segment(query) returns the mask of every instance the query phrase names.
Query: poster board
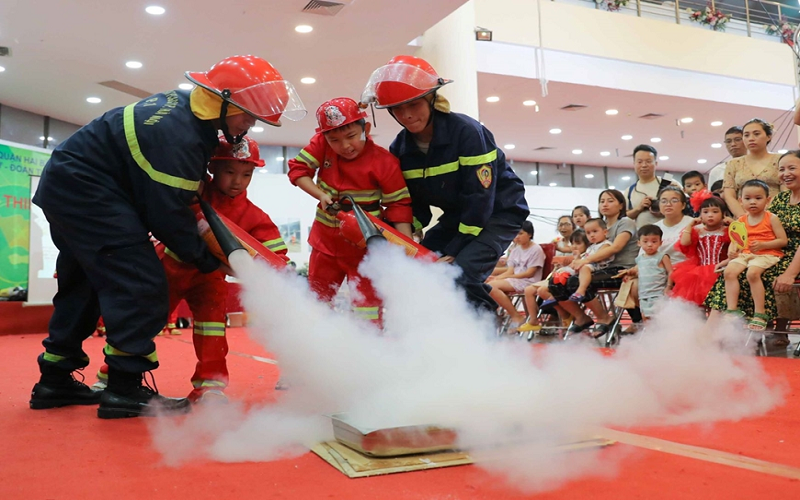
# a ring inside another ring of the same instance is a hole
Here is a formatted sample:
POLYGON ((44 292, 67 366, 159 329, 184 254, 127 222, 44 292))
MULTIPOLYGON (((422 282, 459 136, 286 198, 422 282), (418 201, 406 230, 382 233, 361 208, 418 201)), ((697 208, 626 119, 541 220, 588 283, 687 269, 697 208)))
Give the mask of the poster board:
MULTIPOLYGON (((52 299, 57 291, 57 281, 54 277, 56 260, 58 255, 58 251, 50 236, 49 225, 45 216, 40 207, 31 204, 30 211, 28 286, 28 305, 44 305, 52 303, 52 299)), ((30 176, 30 192, 35 194, 40 177, 36 176, 30 176)))

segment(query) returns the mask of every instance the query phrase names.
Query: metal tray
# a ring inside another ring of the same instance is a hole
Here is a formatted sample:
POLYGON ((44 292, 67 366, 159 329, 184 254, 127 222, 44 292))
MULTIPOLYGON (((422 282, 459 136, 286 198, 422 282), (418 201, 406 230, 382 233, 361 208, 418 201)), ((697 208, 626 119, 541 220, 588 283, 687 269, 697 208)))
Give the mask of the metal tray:
POLYGON ((346 412, 330 415, 332 421, 335 439, 346 446, 368 456, 379 457, 388 457, 436 452, 455 449, 457 437, 455 430, 440 427, 433 425, 410 425, 381 428, 371 428, 350 420, 346 412))

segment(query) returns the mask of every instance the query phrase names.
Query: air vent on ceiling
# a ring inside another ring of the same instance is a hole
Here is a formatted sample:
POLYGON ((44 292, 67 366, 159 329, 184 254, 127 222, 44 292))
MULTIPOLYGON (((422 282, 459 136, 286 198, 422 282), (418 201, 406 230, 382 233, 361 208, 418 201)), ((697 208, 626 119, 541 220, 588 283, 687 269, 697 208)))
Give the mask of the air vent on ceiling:
POLYGON ((570 111, 576 111, 581 110, 587 107, 586 105, 572 104, 560 108, 561 110, 570 111))
POLYGON ((652 120, 660 118, 666 115, 661 114, 653 113, 649 113, 639 117, 639 118, 644 119, 652 120))
POLYGON ((544 146, 536 148, 533 150, 536 151, 551 150, 556 149, 556 147, 549 147, 544 146))
POLYGON ((111 81, 99 82, 99 84, 112 89, 140 98, 145 98, 153 95, 153 93, 123 83, 115 80, 109 80, 111 81))
POLYGON ((10 51, 9 47, 1 46, 0 47, 0 56, 8 56, 10 55, 10 51))
POLYGON ((345 5, 346 3, 323 0, 310 0, 306 6, 302 10, 303 12, 320 15, 333 16, 337 14, 345 5))

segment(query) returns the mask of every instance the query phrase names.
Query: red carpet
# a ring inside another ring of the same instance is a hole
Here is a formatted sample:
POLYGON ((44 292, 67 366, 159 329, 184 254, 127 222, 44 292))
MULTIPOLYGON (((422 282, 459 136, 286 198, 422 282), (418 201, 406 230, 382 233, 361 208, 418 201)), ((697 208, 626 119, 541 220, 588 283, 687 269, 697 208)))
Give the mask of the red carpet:
MULTIPOLYGON (((42 335, 11 335, 0 337, 0 350, 5 358, 0 396, 0 427, 4 441, 0 453, 0 499, 161 499, 188 498, 193 500, 270 498, 283 499, 519 499, 523 498, 664 499, 692 498, 703 499, 791 499, 800 497, 799 481, 618 444, 602 453, 625 456, 615 476, 572 481, 554 491, 536 495, 521 493, 478 467, 468 466, 350 480, 313 454, 273 462, 229 464, 197 462, 174 468, 164 467, 152 445, 144 419, 105 421, 95 418, 96 407, 79 407, 39 411, 28 410, 27 401, 38 372, 35 359, 41 350, 42 335)), ((784 405, 761 418, 709 426, 627 430, 677 442, 720 450, 800 468, 800 362, 766 357, 762 360, 769 372, 791 385, 784 405)), ((168 395, 185 395, 190 391, 189 379, 194 363, 188 330, 183 336, 157 339, 162 368, 157 371, 159 390, 168 395)), ((234 399, 252 402, 273 399, 278 367, 241 356, 229 356, 232 383, 228 393, 234 399)), ((240 328, 229 331, 232 351, 269 357, 240 328)), ((91 381, 100 362, 101 339, 89 339, 85 347, 95 358, 85 374, 91 381)))

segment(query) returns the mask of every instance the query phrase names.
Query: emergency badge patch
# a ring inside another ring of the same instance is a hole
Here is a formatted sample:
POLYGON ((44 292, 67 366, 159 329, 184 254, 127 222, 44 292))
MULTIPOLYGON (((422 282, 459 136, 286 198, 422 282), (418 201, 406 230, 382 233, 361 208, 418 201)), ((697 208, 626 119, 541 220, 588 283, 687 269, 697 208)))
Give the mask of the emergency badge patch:
POLYGON ((324 113, 329 127, 337 127, 343 123, 346 118, 337 106, 331 105, 324 108, 324 113))
POLYGON ((480 183, 485 188, 490 188, 492 181, 492 171, 489 165, 485 165, 478 169, 476 173, 480 183))
POLYGON ((232 157, 241 160, 245 160, 249 159, 251 155, 248 142, 245 138, 244 140, 232 146, 232 157))

